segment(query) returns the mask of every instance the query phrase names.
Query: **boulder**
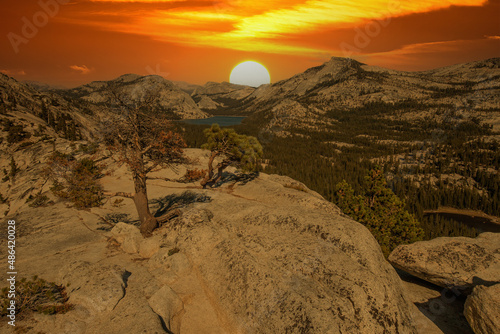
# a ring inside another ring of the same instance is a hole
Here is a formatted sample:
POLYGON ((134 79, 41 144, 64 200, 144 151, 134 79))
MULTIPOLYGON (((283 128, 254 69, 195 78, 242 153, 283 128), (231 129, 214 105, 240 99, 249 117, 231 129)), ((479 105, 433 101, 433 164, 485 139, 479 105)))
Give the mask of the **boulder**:
POLYGON ((131 272, 127 273, 126 286, 126 292, 124 296, 114 308, 112 312, 101 314, 87 322, 87 328, 84 334, 99 333, 135 333, 164 334, 165 332, 161 319, 149 306, 148 299, 148 290, 152 289, 156 292, 158 288, 153 279, 140 265, 135 266, 129 264, 131 272))
POLYGON ((146 238, 140 241, 139 248, 139 255, 144 258, 149 258, 159 251, 162 245, 162 236, 160 235, 155 235, 148 238, 146 238))
POLYGON ((111 231, 113 237, 121 246, 121 247, 125 252, 133 254, 139 252, 141 243, 144 239, 140 232, 139 228, 133 225, 128 224, 120 222, 115 225, 111 231))
MULTIPOLYGON (((405 334, 430 333, 429 325, 406 295, 400 279, 393 268, 385 259, 377 242, 364 226, 341 214, 338 208, 300 183, 285 177, 261 174, 224 179, 219 186, 212 189, 190 189, 197 194, 211 200, 182 205, 183 215, 167 222, 146 242, 135 225, 119 223, 109 232, 99 229, 99 211, 78 211, 60 203, 48 208, 23 207, 16 220, 30 224, 18 224, 24 232, 19 234, 19 270, 26 275, 42 273, 44 278, 64 285, 74 309, 54 317, 38 316, 22 322, 35 330, 49 333, 165 333, 168 326, 175 334, 204 333, 208 334, 257 333, 400 333, 405 334), (110 235, 121 245, 122 250, 115 248, 110 235)), ((184 199, 182 185, 166 186, 164 179, 152 179, 147 188, 151 199, 168 196, 178 202, 184 199)), ((122 174, 122 179, 105 177, 111 189, 131 179, 130 174, 122 174)), ((101 214, 123 211, 110 205, 101 214)), ((7 326, 0 324, 0 333, 7 326)))
MULTIPOLYGON (((418 333, 416 327, 422 322, 418 311, 405 296, 401 282, 395 271, 385 259, 375 239, 364 226, 340 214, 337 207, 323 199, 310 194, 308 190, 277 178, 264 176, 242 185, 234 185, 226 191, 205 191, 213 200, 207 203, 198 203, 185 210, 180 218, 164 226, 174 244, 189 261, 192 267, 191 282, 198 281, 227 333, 418 333)), ((159 252, 149 260, 149 265, 159 268, 159 252)), ((183 319, 196 319, 186 304, 183 319)), ((169 284, 175 291, 185 279, 169 284)), ((181 334, 184 326, 181 318, 181 334)))
POLYGON ((170 331, 174 333, 179 333, 180 327, 180 317, 182 316, 183 308, 183 303, 181 299, 169 286, 164 286, 154 294, 149 300, 149 304, 152 310, 162 318, 165 324, 170 331))
POLYGON ((76 305, 83 306, 89 313, 89 315, 95 315, 111 311, 124 296, 126 287, 125 280, 128 274, 126 270, 116 265, 108 265, 92 264, 88 262, 79 262, 68 265, 61 270, 62 276, 61 280, 64 284, 69 297, 69 303, 76 305))
POLYGON ((389 256, 389 261, 396 267, 422 279, 442 287, 456 288, 465 293, 470 293, 473 287, 477 285, 492 285, 500 282, 500 233, 482 233, 477 238, 455 237, 443 237, 411 244, 398 246, 389 256))
POLYGON ((500 333, 500 284, 497 284, 490 287, 482 286, 476 286, 471 295, 468 296, 464 306, 464 314, 475 334, 496 333, 500 333))

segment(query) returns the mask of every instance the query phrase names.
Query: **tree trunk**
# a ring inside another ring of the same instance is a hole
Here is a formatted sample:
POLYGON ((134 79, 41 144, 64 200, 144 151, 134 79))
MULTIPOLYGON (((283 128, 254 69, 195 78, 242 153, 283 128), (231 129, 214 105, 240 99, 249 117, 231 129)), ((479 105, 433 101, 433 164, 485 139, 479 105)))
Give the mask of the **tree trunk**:
POLYGON ((213 162, 214 160, 217 155, 217 152, 212 152, 209 159, 208 168, 208 172, 200 183, 204 190, 205 189, 210 180, 213 178, 213 169, 214 171, 213 162))
POLYGON ((152 215, 149 209, 148 198, 147 194, 146 181, 146 177, 141 175, 134 175, 133 179, 135 187, 135 193, 133 197, 134 203, 136 207, 139 217, 141 223, 140 228, 141 234, 144 236, 150 236, 153 230, 157 227, 158 223, 156 218, 152 215))
POLYGON ((227 161, 222 161, 224 162, 219 163, 217 167, 218 171, 217 176, 214 182, 214 183, 218 183, 222 178, 222 174, 224 169, 231 163, 227 161))

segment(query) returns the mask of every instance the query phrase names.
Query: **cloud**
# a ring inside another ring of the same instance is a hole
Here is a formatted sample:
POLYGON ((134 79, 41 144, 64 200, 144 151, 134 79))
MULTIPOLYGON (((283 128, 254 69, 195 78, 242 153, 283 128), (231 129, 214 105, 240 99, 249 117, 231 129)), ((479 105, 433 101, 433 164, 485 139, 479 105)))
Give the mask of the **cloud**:
POLYGON ((419 43, 412 44, 396 50, 385 52, 366 54, 355 58, 361 61, 370 64, 379 64, 382 66, 397 69, 403 67, 410 70, 426 70, 455 63, 462 63, 480 59, 497 57, 500 44, 498 39, 483 38, 474 40, 461 40, 419 43), (407 64, 414 64, 410 66, 407 64))
POLYGON ((304 41, 290 41, 299 34, 319 32, 334 27, 353 27, 367 21, 420 13, 425 13, 454 6, 480 6, 486 4, 488 0, 428 0, 414 1, 388 0, 271 0, 264 2, 245 0, 170 0, 158 1, 150 0, 92 0, 93 7, 86 12, 83 10, 72 14, 66 21, 124 33, 144 35, 163 41, 190 46, 206 46, 245 51, 258 51, 270 53, 297 54, 307 55, 329 53, 336 51, 327 46, 322 47, 318 46, 312 47, 304 41), (103 18, 118 14, 120 21, 103 21, 96 17, 95 12, 103 18), (170 3, 176 6, 168 9, 157 7, 152 8, 146 5, 170 3), (131 4, 144 6, 132 9, 131 4))
POLYGON ((26 75, 26 72, 23 70, 18 70, 2 69, 0 72, 6 75, 12 76, 13 75, 22 75, 22 76, 26 75))
POLYGON ((82 74, 87 74, 92 70, 85 65, 73 65, 69 66, 71 69, 81 73, 82 74))
POLYGON ((178 0, 90 0, 90 2, 98 2, 117 3, 161 3, 178 2, 178 0))

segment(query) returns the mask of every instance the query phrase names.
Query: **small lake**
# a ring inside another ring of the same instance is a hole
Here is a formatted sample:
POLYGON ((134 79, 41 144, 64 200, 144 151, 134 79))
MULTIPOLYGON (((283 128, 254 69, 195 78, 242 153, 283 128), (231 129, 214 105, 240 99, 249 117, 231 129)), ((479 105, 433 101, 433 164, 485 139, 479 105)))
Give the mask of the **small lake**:
POLYGON ((189 124, 202 125, 207 125, 218 124, 221 126, 228 126, 237 125, 241 124, 242 120, 246 118, 247 117, 237 116, 216 116, 212 117, 203 119, 189 119, 183 120, 181 121, 189 124))
POLYGON ((470 227, 476 228, 480 232, 496 232, 496 233, 500 232, 500 224, 493 223, 489 218, 478 216, 473 216, 465 214, 455 213, 439 212, 441 213, 425 213, 425 215, 438 215, 442 217, 447 219, 451 219, 457 221, 470 227))

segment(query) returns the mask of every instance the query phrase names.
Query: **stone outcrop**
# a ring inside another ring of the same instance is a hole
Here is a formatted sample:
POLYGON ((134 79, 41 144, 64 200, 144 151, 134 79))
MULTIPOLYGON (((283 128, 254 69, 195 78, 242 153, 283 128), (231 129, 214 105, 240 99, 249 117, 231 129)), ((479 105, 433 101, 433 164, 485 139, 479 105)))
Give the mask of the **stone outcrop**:
MULTIPOLYGON (((165 182, 165 178, 179 178, 165 172, 148 183, 149 198, 158 200, 167 196, 169 204, 182 203, 183 214, 157 229, 151 238, 143 239, 134 224, 118 223, 111 229, 101 218, 110 213, 128 213, 132 222, 137 218, 133 205, 116 206, 111 200, 102 207, 86 211, 67 207, 67 202, 56 200, 51 206, 34 208, 21 201, 14 217, 19 224, 18 249, 19 253, 18 270, 24 278, 36 274, 45 279, 63 285, 74 308, 67 313, 54 316, 35 314, 22 321, 27 333, 123 333, 124 329, 129 333, 272 333, 429 333, 430 323, 407 298, 398 275, 384 257, 374 238, 364 226, 344 216, 337 207, 300 183, 287 177, 262 174, 258 176, 232 176, 224 180, 220 187, 212 189, 197 188, 192 184, 165 182), (186 204, 185 198, 199 199, 186 204)), ((127 170, 116 168, 102 179, 107 190, 125 186, 125 182, 131 183, 127 170)), ((199 157, 198 169, 206 164, 204 152, 190 149, 189 153, 199 157)), ((4 261, 6 254, 1 254, 0 260, 4 261)))
POLYGON ((475 287, 471 295, 468 296, 464 308, 464 313, 471 327, 476 334, 493 333, 500 333, 500 284, 497 284, 490 287, 480 286, 475 287))
POLYGON ((443 287, 453 287, 458 288, 467 293, 476 285, 491 285, 500 282, 500 233, 482 233, 477 238, 455 237, 446 237, 399 246, 391 253, 388 259, 394 266, 427 281, 443 287))
MULTIPOLYGON (((377 243, 367 229, 355 222, 342 216, 337 208, 298 182, 286 177, 263 174, 251 182, 226 188, 227 192, 204 190, 212 201, 189 206, 181 217, 155 232, 155 236, 165 234, 167 247, 160 248, 146 263, 150 271, 164 287, 150 299, 151 308, 161 315, 166 324, 172 324, 174 333, 190 333, 188 319, 195 318, 192 303, 192 288, 186 288, 186 282, 196 283, 202 287, 204 298, 209 300, 218 319, 220 332, 233 333, 340 333, 344 332, 381 333, 385 331, 403 333, 416 333, 416 322, 426 321, 418 318, 419 311, 405 299, 399 278, 384 258, 377 243), (184 299, 186 307, 181 306, 184 299)), ((122 247, 135 239, 138 228, 129 225, 129 232, 119 238, 122 247)), ((113 236, 125 229, 121 222, 112 231, 113 236)))
POLYGON ((200 109, 212 109, 210 110, 217 109, 220 105, 220 104, 215 102, 207 96, 203 95, 201 98, 201 99, 197 104, 200 109))
POLYGON ((93 315, 112 311, 125 294, 126 282, 129 273, 125 269, 115 265, 106 265, 92 264, 88 262, 76 262, 64 267, 62 271, 62 281, 67 288, 67 291, 70 297, 69 303, 82 306, 93 315))
POLYGON ((163 319, 169 321, 166 324, 167 328, 174 333, 180 333, 180 320, 183 314, 184 308, 183 303, 181 299, 169 286, 165 285, 152 296, 149 300, 149 304, 153 311, 157 314, 163 319))

